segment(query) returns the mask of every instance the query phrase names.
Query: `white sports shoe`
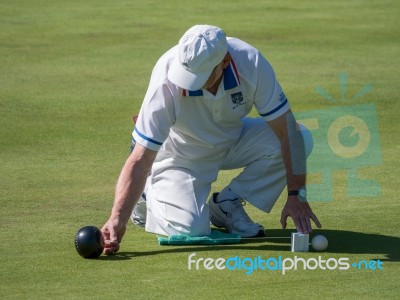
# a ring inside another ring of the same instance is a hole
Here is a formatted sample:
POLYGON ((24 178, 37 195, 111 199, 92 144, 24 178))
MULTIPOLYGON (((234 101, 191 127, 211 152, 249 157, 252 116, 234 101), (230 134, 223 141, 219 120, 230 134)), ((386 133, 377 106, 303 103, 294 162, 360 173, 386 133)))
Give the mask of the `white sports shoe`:
POLYGON ((240 235, 242 237, 260 237, 265 236, 265 234, 263 226, 252 221, 243 208, 246 202, 244 200, 236 199, 228 199, 216 202, 218 193, 214 193, 209 201, 211 223, 218 227, 222 227, 226 228, 229 232, 240 235))
POLYGON ((144 227, 146 223, 147 210, 146 199, 146 195, 147 194, 143 193, 138 202, 132 211, 130 219, 134 224, 139 226, 144 227))

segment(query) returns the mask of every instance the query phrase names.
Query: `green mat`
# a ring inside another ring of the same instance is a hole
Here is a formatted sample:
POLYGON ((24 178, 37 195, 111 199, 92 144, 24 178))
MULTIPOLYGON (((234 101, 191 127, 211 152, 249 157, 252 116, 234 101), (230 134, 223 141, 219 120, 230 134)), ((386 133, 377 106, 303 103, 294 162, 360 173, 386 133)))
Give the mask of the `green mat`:
POLYGON ((172 235, 168 237, 162 237, 158 236, 158 241, 160 245, 208 245, 231 244, 235 244, 240 243, 241 239, 240 235, 230 233, 226 233, 216 230, 211 230, 211 234, 207 236, 195 237, 183 235, 172 235))

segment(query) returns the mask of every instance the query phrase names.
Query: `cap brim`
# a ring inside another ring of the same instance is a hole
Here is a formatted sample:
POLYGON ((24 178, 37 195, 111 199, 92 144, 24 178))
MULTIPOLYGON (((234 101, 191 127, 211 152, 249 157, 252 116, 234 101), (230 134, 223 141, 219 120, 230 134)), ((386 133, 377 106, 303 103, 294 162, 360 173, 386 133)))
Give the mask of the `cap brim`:
POLYGON ((173 61, 169 69, 167 74, 168 78, 171 82, 179 87, 187 90, 194 91, 201 89, 205 84, 212 73, 213 69, 205 72, 197 73, 193 73, 189 71, 184 67, 180 64, 177 56, 173 61))

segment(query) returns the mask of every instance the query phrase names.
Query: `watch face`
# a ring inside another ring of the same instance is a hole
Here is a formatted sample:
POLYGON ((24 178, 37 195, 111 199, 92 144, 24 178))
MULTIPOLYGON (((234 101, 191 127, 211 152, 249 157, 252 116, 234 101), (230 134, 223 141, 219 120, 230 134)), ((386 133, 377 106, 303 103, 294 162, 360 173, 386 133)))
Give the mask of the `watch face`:
POLYGON ((306 197, 306 191, 303 187, 302 189, 299 189, 299 196, 303 198, 306 197))

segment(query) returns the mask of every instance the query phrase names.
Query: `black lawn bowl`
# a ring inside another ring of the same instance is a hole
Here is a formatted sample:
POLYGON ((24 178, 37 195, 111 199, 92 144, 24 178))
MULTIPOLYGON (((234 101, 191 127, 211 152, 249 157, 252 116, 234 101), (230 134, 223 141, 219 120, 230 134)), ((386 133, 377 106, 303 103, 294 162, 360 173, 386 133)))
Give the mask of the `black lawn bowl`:
POLYGON ((76 234, 75 239, 75 246, 78 253, 81 257, 91 259, 99 257, 103 251, 103 244, 101 231, 97 227, 93 226, 85 226, 79 230, 76 234))

